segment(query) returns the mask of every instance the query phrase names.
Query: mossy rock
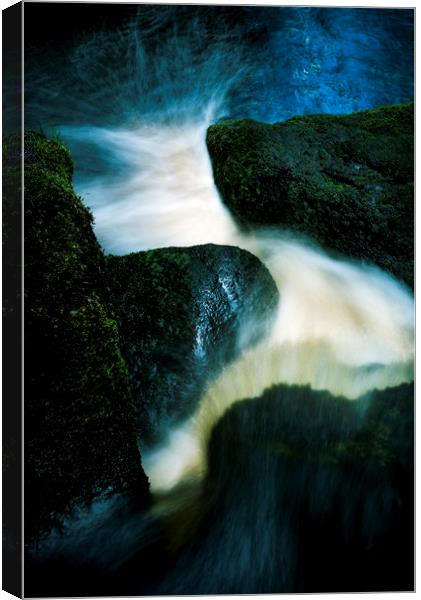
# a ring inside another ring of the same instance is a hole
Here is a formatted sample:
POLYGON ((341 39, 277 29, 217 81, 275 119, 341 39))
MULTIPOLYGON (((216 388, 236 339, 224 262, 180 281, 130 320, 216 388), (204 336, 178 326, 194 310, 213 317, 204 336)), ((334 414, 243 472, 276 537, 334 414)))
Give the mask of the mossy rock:
POLYGON ((309 115, 270 125, 250 120, 226 120, 209 127, 207 135, 207 143, 212 162, 215 181, 226 204, 243 227, 276 226, 313 238, 325 248, 343 255, 373 262, 413 287, 414 229, 414 104, 410 103, 360 112, 349 115, 309 115))
POLYGON ((414 585, 414 385, 408 384, 373 392, 353 401, 303 386, 279 384, 265 391, 261 397, 238 401, 226 412, 213 429, 208 450, 208 469, 202 495, 198 500, 202 513, 192 539, 181 550, 174 570, 168 574, 159 591, 163 594, 319 593, 338 592, 411 591, 414 585))
MULTIPOLYGON (((60 527, 65 517, 76 507, 87 505, 93 498, 126 492, 145 505, 148 498, 148 482, 142 469, 135 435, 134 414, 126 366, 120 351, 117 325, 110 312, 105 277, 104 256, 92 230, 92 216, 72 189, 72 158, 60 140, 49 140, 39 133, 27 132, 24 139, 25 179, 25 289, 25 505, 26 509, 25 534, 27 544, 46 533, 54 526, 60 527)), ((3 146, 7 202, 8 189, 18 185, 20 153, 19 140, 13 137, 6 140, 3 146)))
MULTIPOLYGON (((209 446, 208 473, 202 502, 207 508, 196 546, 190 557, 190 573, 200 581, 200 566, 214 541, 219 539, 222 547, 213 547, 213 553, 226 556, 237 547, 258 548, 252 563, 245 558, 243 576, 234 575, 232 580, 216 581, 201 593, 331 592, 413 590, 414 511, 414 385, 409 384, 370 393, 353 402, 306 386, 288 386, 281 383, 266 391, 261 397, 237 402, 214 427, 209 446)), ((176 591, 188 593, 189 587, 176 591)))
POLYGON ((252 254, 239 248, 209 244, 185 248, 167 248, 135 253, 125 256, 107 256, 108 280, 111 291, 111 298, 119 328, 122 352, 128 367, 138 413, 139 434, 143 442, 154 441, 169 425, 187 417, 199 401, 206 381, 235 356, 241 348, 257 341, 264 333, 278 303, 279 295, 275 284, 267 268, 252 254))

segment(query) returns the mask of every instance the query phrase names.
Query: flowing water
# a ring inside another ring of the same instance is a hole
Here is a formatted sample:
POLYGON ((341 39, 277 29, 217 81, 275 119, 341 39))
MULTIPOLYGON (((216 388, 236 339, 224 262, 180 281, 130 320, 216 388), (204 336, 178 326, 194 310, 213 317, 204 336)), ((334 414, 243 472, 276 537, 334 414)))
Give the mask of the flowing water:
MULTIPOLYGON (((412 294, 404 285, 374 266, 331 256, 308 240, 302 240, 286 232, 258 230, 245 234, 239 230, 215 188, 205 138, 208 126, 225 116, 250 116, 272 121, 305 112, 344 112, 410 98, 410 77, 405 69, 389 80, 383 73, 386 34, 392 37, 387 56, 401 56, 408 52, 408 17, 398 11, 382 14, 383 22, 371 11, 334 11, 329 13, 314 9, 296 9, 281 13, 272 11, 257 37, 249 37, 249 46, 241 39, 254 31, 249 9, 241 27, 224 28, 219 20, 214 32, 196 8, 187 26, 174 18, 174 12, 151 13, 114 32, 100 31, 73 48, 55 75, 33 62, 33 88, 28 91, 28 108, 57 130, 72 150, 76 161, 75 186, 95 216, 95 231, 106 252, 116 254, 169 246, 187 246, 210 243, 239 246, 258 256, 269 269, 280 291, 280 303, 267 337, 251 348, 244 345, 245 332, 238 337, 240 355, 209 384, 196 410, 185 423, 168 432, 157 446, 142 455, 143 464, 155 493, 167 492, 185 481, 200 481, 206 473, 206 448, 214 425, 235 401, 258 397, 275 383, 308 384, 315 390, 325 390, 352 400, 373 389, 382 389, 413 380, 414 310, 412 294), (338 28, 344 33, 341 43, 336 36, 338 28)), ((256 28, 265 13, 259 10, 256 28)))
MULTIPOLYGON (((265 60, 250 55, 256 41, 247 46, 239 36, 251 33, 250 15, 229 30, 217 13, 207 23, 204 11, 193 10, 188 18, 168 7, 139 10, 137 18, 115 31, 100 30, 68 51, 69 71, 64 65, 54 77, 35 66, 34 77, 47 98, 57 98, 45 119, 55 125, 74 153, 76 162, 75 187, 94 214, 96 234, 107 253, 120 254, 153 248, 211 243, 238 246, 255 254, 268 266, 281 294, 280 306, 268 337, 256 347, 248 349, 211 384, 196 413, 181 427, 169 432, 161 446, 144 455, 144 465, 155 490, 168 489, 192 470, 203 472, 203 449, 213 424, 235 400, 257 396, 276 382, 305 384, 353 399, 369 390, 398 384, 413 378, 413 301, 411 293, 392 277, 373 267, 328 256, 321 248, 280 231, 256 231, 247 235, 239 231, 215 186, 205 140, 207 128, 221 117, 240 110, 253 117, 257 107, 241 96, 262 78, 273 78, 258 117, 273 107, 273 93, 279 90, 289 72, 295 98, 295 113, 339 108, 341 112, 369 107, 387 93, 393 98, 408 93, 408 71, 402 70, 399 81, 377 77, 374 89, 369 76, 385 65, 384 35, 391 29, 397 32, 388 53, 403 54, 408 48, 408 15, 398 11, 385 12, 300 9, 257 11, 257 29, 272 25, 270 35, 257 42, 265 60), (64 92, 71 87, 77 101, 70 104, 64 92), (334 34, 341 27, 345 36, 340 43, 334 34), (346 85, 341 102, 337 100, 342 85, 346 85), (65 99, 56 97, 61 85, 65 99), (289 48, 289 59, 282 53, 283 47, 289 48), (344 54, 352 48, 351 57, 344 54)), ((43 114, 37 89, 32 92, 38 116, 43 114)), ((285 107, 271 119, 288 115, 285 107)))
POLYGON ((265 390, 278 383, 309 384, 315 390, 327 390, 333 394, 355 399, 372 389, 383 389, 413 380, 413 347, 414 343, 413 302, 410 292, 393 279, 376 268, 331 258, 319 248, 308 246, 297 240, 283 239, 281 235, 257 234, 250 236, 240 236, 237 244, 260 257, 269 269, 281 293, 280 304, 269 335, 257 346, 244 350, 239 359, 225 368, 220 376, 211 383, 196 412, 185 425, 170 432, 160 447, 144 456, 145 468, 150 478, 153 490, 168 490, 184 477, 204 474, 207 442, 213 426, 230 406, 241 399, 259 397, 265 390))
POLYGON ((321 248, 282 232, 256 231, 250 234, 241 233, 220 198, 214 183, 205 141, 206 130, 212 121, 212 111, 200 123, 145 124, 131 130, 96 128, 63 128, 63 134, 69 139, 95 139, 95 143, 106 146, 116 164, 124 164, 126 170, 121 179, 112 183, 100 174, 81 187, 81 194, 94 210, 97 235, 108 252, 116 254, 167 246, 187 246, 210 243, 238 246, 258 256, 270 270, 280 292, 281 302, 269 336, 258 346, 244 351, 240 359, 226 368, 219 378, 211 384, 196 414, 182 427, 170 432, 160 447, 143 454, 144 466, 154 490, 167 489, 178 483, 183 475, 204 470, 203 457, 208 435, 217 420, 234 401, 261 395, 264 390, 276 383, 309 384, 315 389, 325 389, 336 395, 355 398, 374 388, 382 389, 413 379, 413 296, 405 287, 375 267, 330 257, 321 248))

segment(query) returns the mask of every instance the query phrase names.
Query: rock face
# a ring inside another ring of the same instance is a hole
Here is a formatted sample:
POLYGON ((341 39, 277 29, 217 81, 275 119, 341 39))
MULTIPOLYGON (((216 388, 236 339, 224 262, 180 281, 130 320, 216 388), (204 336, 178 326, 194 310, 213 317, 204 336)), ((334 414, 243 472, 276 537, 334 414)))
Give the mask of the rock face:
POLYGON ((111 298, 119 328, 122 351, 128 367, 136 405, 139 412, 139 431, 143 442, 153 441, 169 424, 185 418, 199 400, 205 383, 216 371, 234 357, 240 348, 256 341, 264 332, 278 301, 278 290, 269 272, 258 259, 248 252, 235 247, 206 245, 187 248, 168 248, 135 253, 125 256, 107 256, 108 280, 112 292, 111 298), (239 340, 240 323, 242 336, 239 340))
MULTIPOLYGON (((116 322, 111 317, 104 274, 104 257, 92 230, 92 217, 72 189, 72 159, 59 141, 48 140, 42 135, 30 132, 25 135, 25 481, 26 508, 25 533, 27 543, 46 532, 53 526, 60 526, 64 516, 76 506, 82 506, 97 497, 127 492, 137 497, 142 505, 148 498, 148 482, 141 467, 134 426, 134 414, 126 366, 120 352, 116 322)), ((11 138, 5 144, 6 166, 5 177, 12 176, 14 161, 19 160, 19 148, 11 138)))
POLYGON ((278 226, 313 238, 326 248, 344 255, 373 262, 413 286, 414 228, 414 141, 413 137, 414 121, 413 103, 370 110, 345 116, 313 115, 299 117, 271 125, 249 120, 228 120, 209 127, 207 143, 213 166, 215 181, 225 202, 243 227, 278 226))
POLYGON ((182 551, 174 570, 163 583, 159 593, 190 594, 286 593, 414 590, 414 555, 413 384, 404 384, 350 401, 305 387, 278 385, 266 391, 261 397, 236 403, 214 427, 209 446, 208 474, 201 500, 203 516, 192 542, 182 551))

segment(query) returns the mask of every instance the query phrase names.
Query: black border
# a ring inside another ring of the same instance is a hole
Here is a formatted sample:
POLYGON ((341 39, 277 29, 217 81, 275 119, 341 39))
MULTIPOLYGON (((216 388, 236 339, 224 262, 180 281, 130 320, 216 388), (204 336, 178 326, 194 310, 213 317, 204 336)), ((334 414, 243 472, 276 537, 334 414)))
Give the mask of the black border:
MULTIPOLYGON (((17 188, 10 191, 8 201, 2 203, 3 232, 3 272, 2 276, 3 292, 3 339, 2 343, 3 355, 2 365, 3 371, 2 383, 3 403, 2 409, 3 461, 3 491, 2 495, 3 541, 2 565, 3 569, 2 589, 14 595, 22 597, 22 407, 22 199, 21 189, 17 188)), ((2 11, 3 56, 2 61, 3 77, 2 100, 3 136, 13 132, 20 138, 20 178, 22 182, 22 57, 23 2, 20 2, 2 11)), ((7 182, 3 179, 3 200, 7 182)))

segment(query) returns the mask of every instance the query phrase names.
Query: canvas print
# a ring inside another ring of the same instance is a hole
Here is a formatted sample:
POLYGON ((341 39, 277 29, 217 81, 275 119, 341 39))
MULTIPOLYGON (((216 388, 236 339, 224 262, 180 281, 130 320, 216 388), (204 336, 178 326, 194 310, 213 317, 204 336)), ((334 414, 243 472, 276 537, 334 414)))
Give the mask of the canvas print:
MULTIPOLYGON (((6 258, 16 239, 13 233, 21 196, 19 164, 23 147, 24 523, 24 594, 30 597, 124 596, 413 591, 414 585, 414 9, 315 7, 27 2, 23 4, 24 83, 24 131, 19 135, 21 108, 9 100, 7 126, 2 135, 6 258)), ((6 504, 5 553, 14 553, 18 542, 9 529, 6 504)), ((14 466, 13 450, 5 450, 5 478, 14 466)))

